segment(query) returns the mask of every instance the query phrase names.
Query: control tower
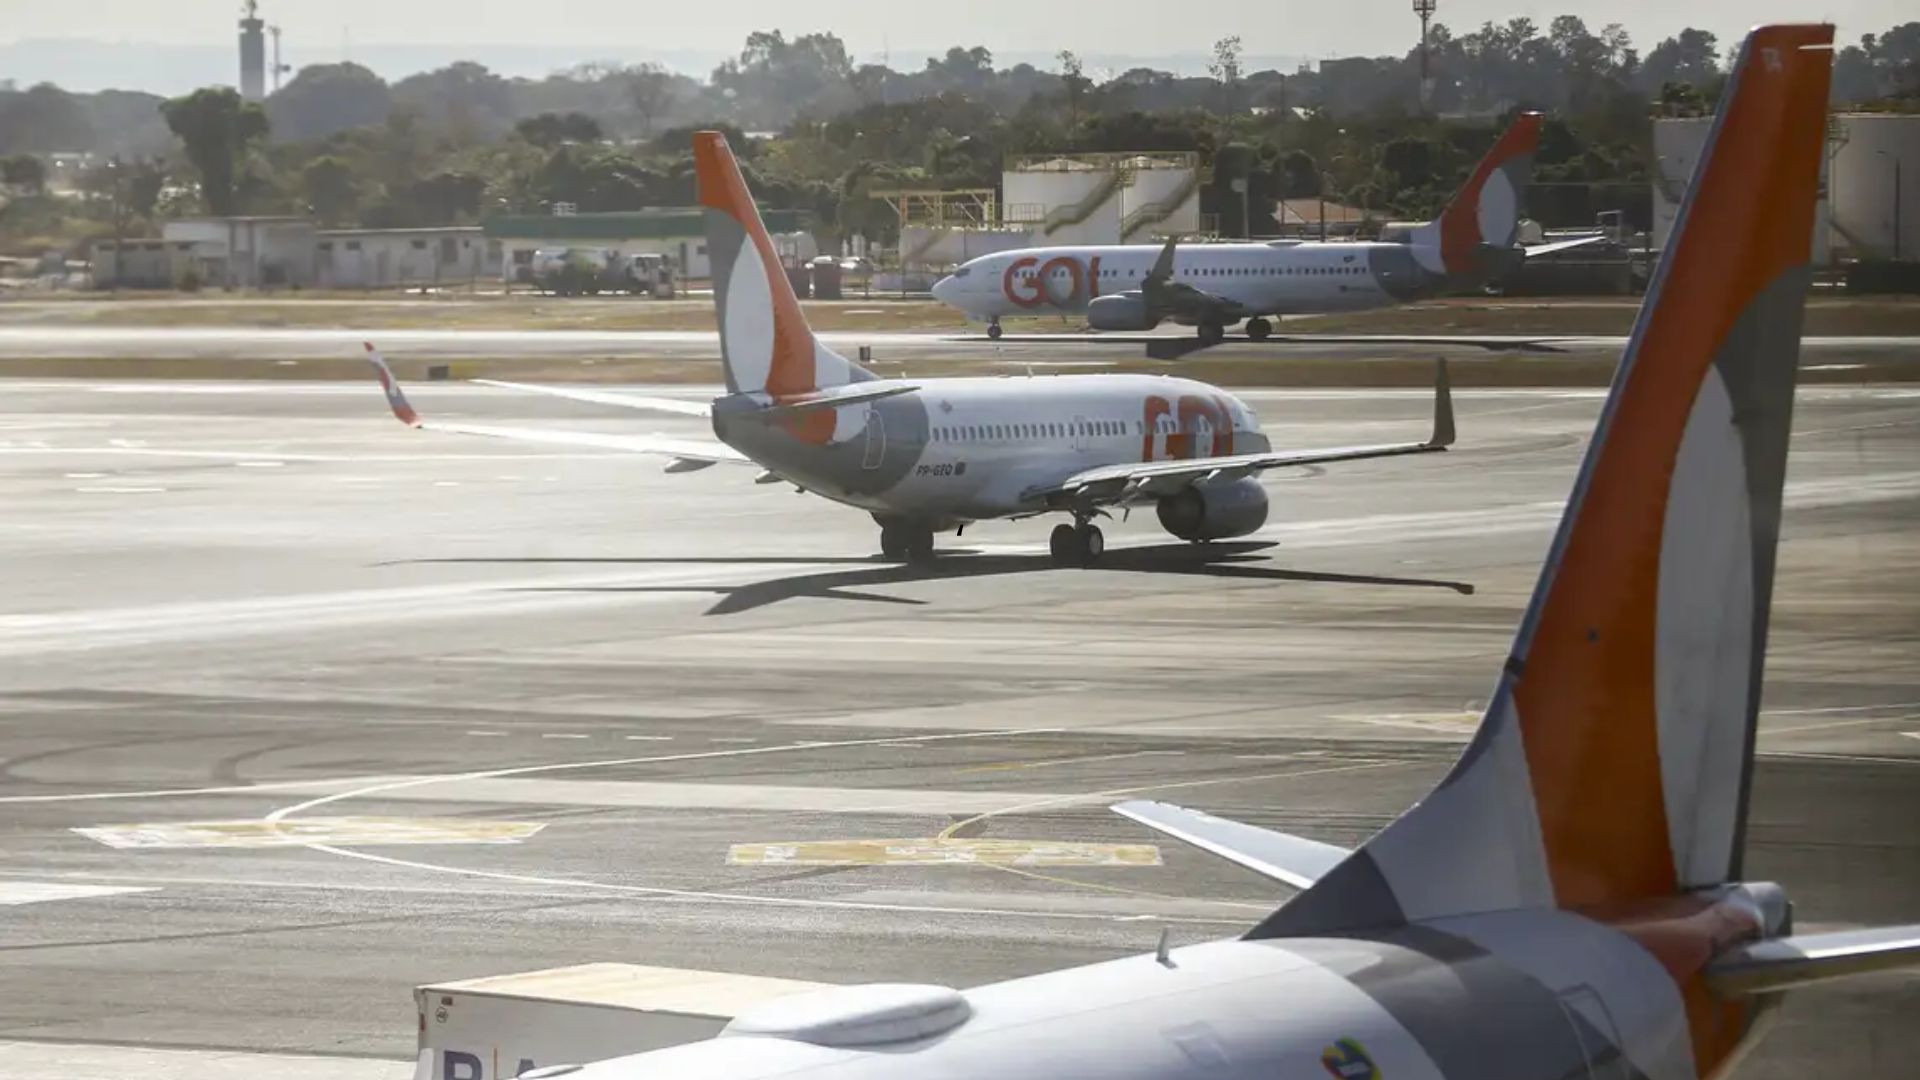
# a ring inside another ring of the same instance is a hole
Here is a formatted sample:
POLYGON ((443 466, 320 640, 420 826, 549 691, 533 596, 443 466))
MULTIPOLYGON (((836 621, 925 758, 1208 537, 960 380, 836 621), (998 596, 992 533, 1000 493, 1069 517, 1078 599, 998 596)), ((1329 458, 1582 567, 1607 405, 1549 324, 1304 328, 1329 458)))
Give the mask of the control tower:
POLYGON ((240 75, 240 93, 245 100, 257 102, 265 98, 265 60, 264 21, 258 17, 256 0, 246 0, 243 18, 239 21, 240 75))

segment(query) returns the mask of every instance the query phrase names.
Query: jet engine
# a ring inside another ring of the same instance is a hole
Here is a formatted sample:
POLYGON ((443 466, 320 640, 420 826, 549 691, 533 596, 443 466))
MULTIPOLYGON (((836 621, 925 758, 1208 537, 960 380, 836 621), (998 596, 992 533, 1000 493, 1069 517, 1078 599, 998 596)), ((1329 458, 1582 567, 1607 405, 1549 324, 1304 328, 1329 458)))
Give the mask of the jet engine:
POLYGON ((1159 500, 1157 508, 1158 518, 1165 529, 1174 536, 1191 541, 1213 540, 1247 535, 1260 528, 1268 517, 1269 500, 1266 490, 1257 479, 1248 477, 1226 483, 1189 487, 1159 500))
POLYGON ((1087 308, 1088 323, 1094 330, 1139 331, 1152 329, 1161 321, 1152 314, 1143 296, 1138 292, 1126 292, 1097 297, 1090 301, 1087 308))

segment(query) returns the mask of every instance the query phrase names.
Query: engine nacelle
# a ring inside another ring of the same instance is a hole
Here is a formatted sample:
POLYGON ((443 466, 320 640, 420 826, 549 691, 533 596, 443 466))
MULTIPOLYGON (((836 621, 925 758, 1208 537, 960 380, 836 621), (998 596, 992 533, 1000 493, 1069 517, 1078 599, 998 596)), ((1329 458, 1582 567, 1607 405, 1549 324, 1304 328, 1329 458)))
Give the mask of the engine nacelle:
POLYGON ((1262 528, 1268 516, 1269 498, 1264 486, 1256 479, 1249 477, 1227 483, 1188 487, 1175 494, 1160 498, 1157 508, 1158 518, 1165 529, 1174 536, 1191 541, 1211 540, 1243 536, 1262 528))
POLYGON ((1087 309, 1088 324, 1095 330, 1133 331, 1151 330, 1161 321, 1152 314, 1144 298, 1136 291, 1096 297, 1089 302, 1087 309))

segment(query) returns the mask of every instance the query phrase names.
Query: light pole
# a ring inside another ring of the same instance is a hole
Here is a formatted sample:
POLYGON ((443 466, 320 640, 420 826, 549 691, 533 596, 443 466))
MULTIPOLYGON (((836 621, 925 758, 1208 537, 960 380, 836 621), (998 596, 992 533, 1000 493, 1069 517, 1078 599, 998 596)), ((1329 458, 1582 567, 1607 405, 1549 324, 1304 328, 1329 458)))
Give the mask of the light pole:
POLYGON ((117 295, 124 273, 125 253, 125 243, 124 200, 122 195, 123 173, 120 156, 114 154, 106 164, 112 183, 112 214, 115 234, 114 251, 114 270, 112 279, 111 292, 117 295))
POLYGON ((1892 257, 1895 262, 1901 259, 1902 228, 1902 163, 1901 158, 1885 149, 1878 149, 1876 153, 1890 158, 1892 163, 1892 257))
POLYGON ((1431 19, 1437 8, 1437 0, 1412 0, 1412 9, 1421 21, 1421 32, 1419 48, 1420 83, 1419 91, 1421 106, 1425 107, 1428 100, 1429 76, 1429 31, 1431 19))

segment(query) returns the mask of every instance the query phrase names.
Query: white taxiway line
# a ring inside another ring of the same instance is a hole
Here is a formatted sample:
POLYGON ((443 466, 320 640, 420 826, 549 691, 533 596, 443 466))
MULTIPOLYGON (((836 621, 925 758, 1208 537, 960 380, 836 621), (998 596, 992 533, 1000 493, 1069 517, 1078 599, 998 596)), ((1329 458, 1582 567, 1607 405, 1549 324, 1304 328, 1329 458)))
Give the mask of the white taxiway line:
POLYGON ((157 886, 116 886, 30 881, 0 881, 0 906, 15 906, 36 903, 96 898, 157 891, 157 886))
POLYGON ((58 803, 160 798, 298 790, 311 790, 317 787, 341 787, 366 784, 371 781, 390 780, 394 777, 373 775, 335 779, 282 781, 242 785, 178 789, 156 789, 129 791, 7 796, 0 797, 0 804, 58 803))
POLYGON ((254 1080, 266 1076, 281 1080, 405 1080, 414 1075, 414 1062, 354 1058, 128 1046, 0 1041, 0 1062, 4 1062, 7 1076, 58 1078, 62 1080, 127 1080, 130 1076, 151 1080, 254 1080))
MULTIPOLYGON (((1037 911, 1001 908, 895 903, 772 896, 655 887, 448 866, 312 843, 308 850, 399 868, 548 887, 619 893, 638 896, 754 906, 997 917, 1026 917, 1083 921, 1114 921, 1122 917, 1110 913, 1075 911, 1037 911)), ((622 759, 548 764, 407 779, 324 796, 275 810, 261 820, 275 825, 328 804, 438 783, 655 763, 800 752, 805 750, 892 745, 1057 733, 1060 727, 802 743, 622 759)), ((1138 786, 1070 796, 1053 796, 980 816, 998 816, 1059 804, 1163 790, 1393 767, 1409 763, 1368 761, 1348 765, 1138 786)), ((1245 922, 1240 918, 1173 918, 1159 921, 1212 925, 1245 922)))

